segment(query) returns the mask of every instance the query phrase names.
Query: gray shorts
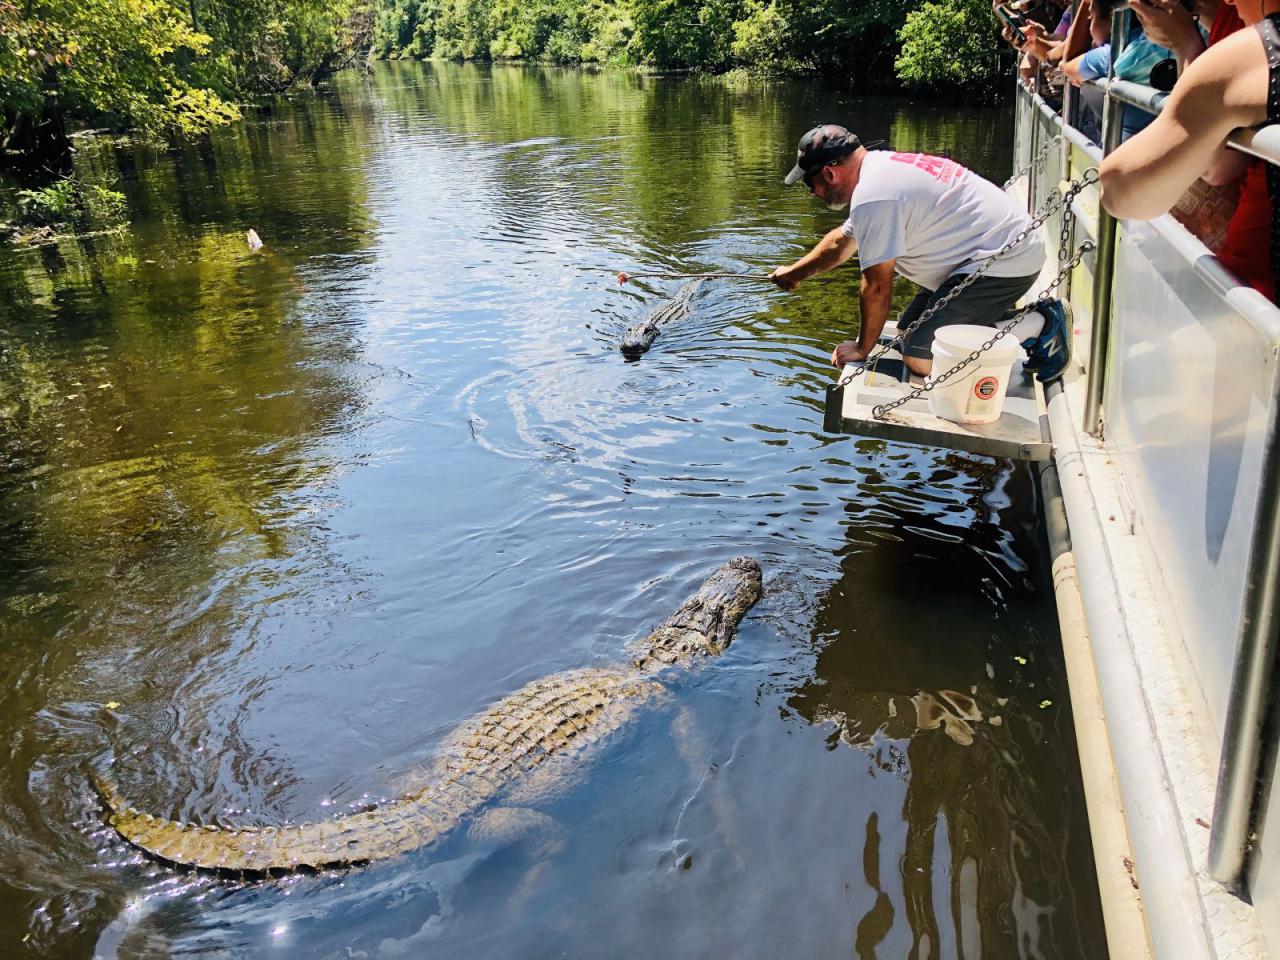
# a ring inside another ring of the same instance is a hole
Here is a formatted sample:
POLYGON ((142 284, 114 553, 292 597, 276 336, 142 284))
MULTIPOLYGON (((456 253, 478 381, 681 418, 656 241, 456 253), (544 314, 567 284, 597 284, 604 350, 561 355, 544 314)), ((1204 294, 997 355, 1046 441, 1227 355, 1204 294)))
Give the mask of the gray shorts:
MULTIPOLYGON (((932 344, 936 330, 942 326, 958 324, 997 326, 1013 317, 1015 303, 1035 284, 1038 274, 1022 277, 980 277, 915 331, 903 344, 900 352, 905 356, 932 360, 932 344)), ((898 329, 903 330, 965 278, 968 274, 953 274, 935 291, 921 290, 899 317, 898 329)))

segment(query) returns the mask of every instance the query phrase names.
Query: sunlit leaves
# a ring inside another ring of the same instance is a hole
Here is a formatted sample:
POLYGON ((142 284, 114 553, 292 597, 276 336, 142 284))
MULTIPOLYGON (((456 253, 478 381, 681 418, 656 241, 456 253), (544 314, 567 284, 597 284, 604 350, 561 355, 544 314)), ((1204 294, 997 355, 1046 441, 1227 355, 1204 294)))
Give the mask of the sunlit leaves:
POLYGON ((908 15, 900 34, 902 46, 896 65, 898 75, 912 85, 934 87, 948 85, 969 86, 991 77, 999 70, 997 28, 987 0, 932 0, 908 15))
POLYGON ((299 84, 309 84, 365 55, 371 42, 376 0, 24 0, 23 4, 0 0, 0 104, 4 125, 0 138, 8 149, 30 149, 38 131, 48 134, 86 125, 135 130, 158 136, 190 136, 240 117, 237 101, 261 93, 281 92, 299 84))
POLYGON ((897 77, 914 85, 974 84, 998 72, 996 24, 984 0, 868 0, 852 4, 846 0, 384 0, 376 29, 375 48, 379 55, 498 60, 508 59, 642 64, 666 69, 719 70, 742 66, 765 71, 815 70, 883 84, 897 77))

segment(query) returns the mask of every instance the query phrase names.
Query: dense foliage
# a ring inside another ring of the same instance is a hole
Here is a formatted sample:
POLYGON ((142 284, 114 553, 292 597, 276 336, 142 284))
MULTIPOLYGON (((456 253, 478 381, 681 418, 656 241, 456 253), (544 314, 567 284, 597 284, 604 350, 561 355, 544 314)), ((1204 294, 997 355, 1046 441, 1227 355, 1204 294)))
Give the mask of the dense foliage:
POLYGON ((897 80, 919 87, 976 87, 1000 71, 998 36, 986 0, 0 0, 0 150, 10 156, 66 156, 70 129, 88 126, 135 130, 158 136, 192 135, 237 118, 244 99, 314 83, 347 64, 369 56, 630 64, 659 68, 719 71, 741 66, 766 72, 813 71, 886 86, 897 80))
POLYGON ((262 92, 280 92, 296 84, 313 82, 367 51, 373 29, 374 0, 21 0, 0 0, 0 148, 9 153, 64 153, 68 128, 85 125, 137 130, 154 135, 190 135, 239 117, 237 101, 262 92))
POLYGON ((919 87, 974 86, 994 77, 1001 68, 997 27, 987 0, 484 0, 383 0, 374 35, 374 52, 381 56, 491 60, 515 59, 573 63, 621 63, 669 69, 722 70, 739 66, 765 71, 813 71, 887 85, 895 80, 919 87))
POLYGON ((32 227, 70 227, 80 229, 113 225, 121 222, 125 216, 125 195, 120 192, 70 176, 58 180, 44 188, 19 191, 17 196, 20 213, 19 225, 32 227))
POLYGON ((993 41, 991 7, 988 0, 930 0, 908 14, 899 35, 901 50, 896 62, 897 75, 908 84, 928 86, 953 85, 963 88, 971 88, 999 74, 1002 48, 993 41))

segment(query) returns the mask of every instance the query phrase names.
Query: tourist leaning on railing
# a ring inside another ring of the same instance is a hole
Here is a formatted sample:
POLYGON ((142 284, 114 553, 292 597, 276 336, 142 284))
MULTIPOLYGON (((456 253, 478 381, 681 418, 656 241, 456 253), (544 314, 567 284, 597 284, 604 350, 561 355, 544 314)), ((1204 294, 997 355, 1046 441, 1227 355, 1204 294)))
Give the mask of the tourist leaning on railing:
MULTIPOLYGON (((1063 69, 1071 83, 1086 89, 1082 100, 1098 115, 1101 111, 1100 94, 1085 86, 1087 81, 1108 76, 1111 72, 1111 12, 1127 0, 1094 0, 1090 9, 1090 33, 1096 45, 1093 49, 1065 64, 1063 69)), ((1118 78, 1146 85, 1150 82, 1152 68, 1160 62, 1173 59, 1171 51, 1155 43, 1143 32, 1141 23, 1134 19, 1125 46, 1115 65, 1114 75, 1118 78)), ((1126 106, 1122 113, 1122 137, 1128 138, 1147 126, 1152 120, 1151 115, 1136 107, 1126 106)))
MULTIPOLYGON (((1240 279, 1274 301, 1276 292, 1270 256, 1272 207, 1267 187, 1267 163, 1237 151, 1224 149, 1202 177, 1211 187, 1235 191, 1237 200, 1225 230, 1223 242, 1213 249, 1223 266, 1240 279)), ((1219 5, 1210 27, 1207 45, 1211 47, 1246 26, 1231 0, 1225 0, 1219 5)))
MULTIPOLYGON (((1280 122, 1280 0, 1234 0, 1243 21, 1254 29, 1238 31, 1215 44, 1191 63, 1177 83, 1162 112, 1148 128, 1118 148, 1102 162, 1101 172, 1103 205, 1116 217, 1124 219, 1149 219, 1168 212, 1199 176, 1219 174, 1231 162, 1225 159, 1227 136, 1237 128, 1280 122)), ((1227 263, 1228 267, 1274 300, 1278 245, 1277 196, 1280 192, 1280 170, 1268 164, 1265 174, 1270 209, 1268 271, 1248 277, 1238 264, 1227 263)), ((1250 203, 1249 215, 1257 220, 1256 204, 1243 191, 1241 204, 1250 203)))

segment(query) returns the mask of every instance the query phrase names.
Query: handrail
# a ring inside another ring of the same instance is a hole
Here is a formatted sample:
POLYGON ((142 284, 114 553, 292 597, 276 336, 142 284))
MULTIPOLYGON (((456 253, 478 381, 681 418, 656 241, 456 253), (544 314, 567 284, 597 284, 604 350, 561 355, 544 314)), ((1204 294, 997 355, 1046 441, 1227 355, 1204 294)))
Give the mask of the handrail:
MULTIPOLYGON (((1171 94, 1152 87, 1130 81, 1096 78, 1085 83, 1109 97, 1127 105, 1151 114, 1158 114, 1162 112, 1171 94)), ((1280 165, 1280 124, 1269 124, 1254 128, 1241 128, 1230 134, 1226 142, 1229 147, 1276 165, 1280 165)))
MULTIPOLYGON (((1103 434, 1104 392, 1107 381, 1107 362, 1109 357, 1113 275, 1118 231, 1117 221, 1103 204, 1099 204, 1092 298, 1092 330, 1089 357, 1083 428, 1089 434, 1101 439, 1103 434)), ((1118 100, 1108 93, 1105 97, 1102 121, 1102 151, 1104 158, 1118 147, 1123 138, 1123 110, 1118 100)), ((1115 83, 1115 64, 1122 55, 1128 36, 1132 12, 1124 5, 1112 11, 1111 32, 1112 39, 1108 81, 1115 83)))
POLYGON ((1170 93, 1138 83, 1121 79, 1113 79, 1105 84, 1104 91, 1112 98, 1151 114, 1160 114, 1170 93))
MULTIPOLYGON (((1226 718, 1222 738, 1208 862, 1209 874, 1234 892, 1246 895, 1250 848, 1262 814, 1261 804, 1277 748, 1272 726, 1280 632, 1280 389, 1277 385, 1267 428, 1259 505, 1252 532, 1226 718)), ((1100 205, 1093 294, 1094 328, 1086 401, 1085 430, 1100 434, 1109 334, 1112 276, 1116 243, 1114 219, 1100 205)), ((1170 94, 1149 86, 1115 78, 1113 68, 1128 32, 1130 10, 1115 9, 1112 23, 1113 49, 1111 75, 1088 82, 1104 94, 1102 157, 1109 154, 1120 144, 1121 111, 1128 106, 1158 116, 1168 103, 1170 94)), ((1238 312, 1274 337, 1277 317, 1274 307, 1250 289, 1244 297, 1214 257, 1196 257, 1191 260, 1200 275, 1232 301, 1238 312)), ((1229 147, 1280 167, 1280 124, 1233 131, 1225 141, 1229 147)), ((1064 140, 1070 127, 1062 122, 1064 140)))

